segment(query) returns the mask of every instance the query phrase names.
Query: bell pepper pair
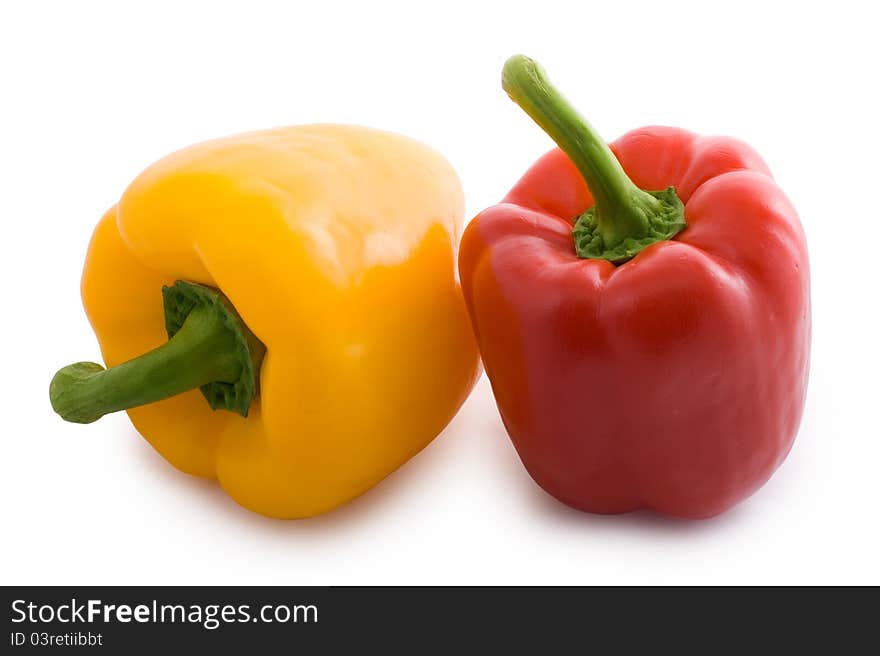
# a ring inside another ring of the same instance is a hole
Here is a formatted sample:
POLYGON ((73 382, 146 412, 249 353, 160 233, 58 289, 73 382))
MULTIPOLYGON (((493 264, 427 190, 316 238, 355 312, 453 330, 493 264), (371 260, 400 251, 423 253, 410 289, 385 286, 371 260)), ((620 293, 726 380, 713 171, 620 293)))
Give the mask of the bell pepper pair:
POLYGON ((54 409, 67 420, 86 423, 125 408, 135 426, 173 465, 190 474, 216 478, 236 502, 272 517, 305 517, 326 511, 366 491, 429 443, 453 417, 479 375, 477 343, 505 426, 527 470, 545 490, 569 505, 592 512, 617 513, 646 507, 673 516, 709 518, 745 498, 766 481, 790 449, 803 410, 810 340, 809 273, 805 241, 797 215, 758 155, 742 142, 666 128, 646 128, 629 133, 609 147, 552 86, 536 63, 517 55, 504 65, 503 88, 559 144, 533 167, 500 204, 477 215, 463 234, 456 277, 455 261, 463 212, 462 190, 453 171, 437 153, 405 137, 357 127, 307 126, 252 133, 197 145, 159 161, 138 177, 98 225, 89 249, 82 284, 83 300, 109 370, 93 363, 72 364, 57 373, 49 389, 54 409))

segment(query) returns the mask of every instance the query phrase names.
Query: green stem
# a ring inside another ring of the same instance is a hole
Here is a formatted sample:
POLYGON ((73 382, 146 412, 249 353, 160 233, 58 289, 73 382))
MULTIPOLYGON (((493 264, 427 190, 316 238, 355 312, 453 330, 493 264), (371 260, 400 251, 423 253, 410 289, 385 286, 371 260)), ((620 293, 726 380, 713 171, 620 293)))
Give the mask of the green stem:
POLYGON ((245 415, 254 391, 255 383, 251 381, 241 382, 259 366, 259 359, 252 363, 251 351, 258 351, 258 358, 262 357, 261 345, 253 338, 216 290, 178 281, 175 286, 163 289, 166 305, 166 324, 180 323, 169 328, 170 340, 164 344, 136 358, 106 370, 96 363, 80 362, 64 367, 56 373, 50 385, 50 399, 54 410, 65 420, 78 423, 91 423, 106 414, 158 401, 200 387, 213 408, 222 407, 245 415), (237 394, 243 385, 249 389, 237 394))
POLYGON ((595 206, 579 218, 581 235, 576 226, 575 235, 577 246, 579 257, 599 257, 617 262, 626 260, 651 243, 669 238, 685 226, 683 206, 673 190, 645 191, 636 186, 627 175, 609 147, 596 131, 549 81, 539 64, 525 56, 515 55, 505 63, 502 75, 502 86, 508 94, 557 144, 569 157, 584 178, 595 201, 595 206))

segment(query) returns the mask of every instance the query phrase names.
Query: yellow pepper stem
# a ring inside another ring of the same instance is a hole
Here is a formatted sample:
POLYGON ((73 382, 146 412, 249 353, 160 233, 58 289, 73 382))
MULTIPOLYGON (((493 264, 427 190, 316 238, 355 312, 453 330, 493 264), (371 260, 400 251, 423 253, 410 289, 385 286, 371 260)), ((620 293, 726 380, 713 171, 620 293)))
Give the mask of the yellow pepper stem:
POLYGON ((77 423, 91 423, 106 414, 162 400, 199 387, 214 410, 220 408, 234 411, 245 416, 257 389, 257 373, 265 350, 220 292, 204 286, 178 281, 174 286, 162 288, 169 342, 132 360, 106 370, 94 362, 80 362, 64 367, 56 373, 50 385, 50 399, 54 410, 65 420, 77 423))

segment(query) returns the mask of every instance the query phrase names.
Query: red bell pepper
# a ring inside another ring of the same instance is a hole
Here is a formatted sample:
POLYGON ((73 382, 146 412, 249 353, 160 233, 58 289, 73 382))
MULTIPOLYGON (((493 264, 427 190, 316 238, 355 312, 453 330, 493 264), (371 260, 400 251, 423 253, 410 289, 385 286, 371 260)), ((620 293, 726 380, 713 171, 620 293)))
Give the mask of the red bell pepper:
POLYGON ((790 450, 802 415, 807 384, 811 327, 807 247, 798 216, 758 154, 742 142, 724 137, 703 137, 672 127, 648 127, 630 132, 609 147, 549 83, 539 65, 520 55, 506 62, 503 78, 504 90, 561 146, 539 159, 501 203, 477 215, 463 235, 459 268, 467 304, 502 419, 527 470, 540 486, 566 504, 592 513, 618 513, 646 507, 667 515, 695 518, 712 517, 749 496, 771 476, 790 450))

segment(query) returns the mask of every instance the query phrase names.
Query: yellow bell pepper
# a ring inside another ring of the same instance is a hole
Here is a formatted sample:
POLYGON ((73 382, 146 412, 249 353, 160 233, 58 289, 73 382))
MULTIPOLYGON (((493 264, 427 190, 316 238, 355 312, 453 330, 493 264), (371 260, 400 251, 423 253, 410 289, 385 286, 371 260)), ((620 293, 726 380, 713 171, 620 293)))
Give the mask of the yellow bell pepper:
POLYGON ((54 409, 66 419, 86 424, 107 413, 125 408, 138 431, 174 466, 196 476, 215 478, 238 503, 256 512, 278 518, 299 518, 325 512, 369 489, 427 445, 446 426, 466 398, 478 374, 478 355, 455 273, 455 260, 463 212, 463 195, 455 172, 439 154, 414 140, 381 131, 344 125, 310 125, 249 133, 195 145, 164 158, 140 174, 98 224, 90 245, 82 279, 82 299, 108 368, 81 362, 58 371, 49 390, 54 409))

